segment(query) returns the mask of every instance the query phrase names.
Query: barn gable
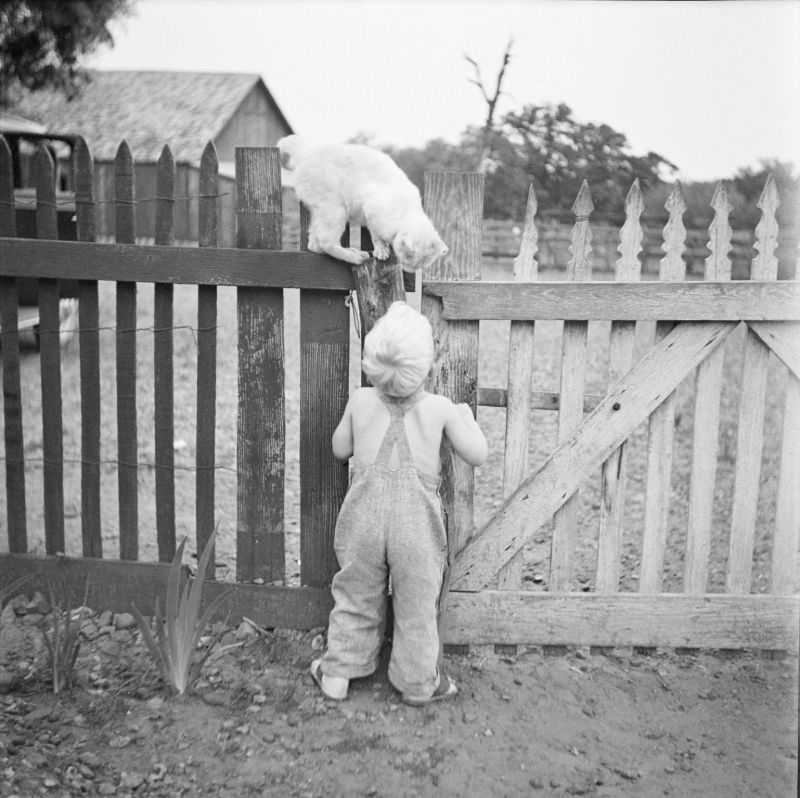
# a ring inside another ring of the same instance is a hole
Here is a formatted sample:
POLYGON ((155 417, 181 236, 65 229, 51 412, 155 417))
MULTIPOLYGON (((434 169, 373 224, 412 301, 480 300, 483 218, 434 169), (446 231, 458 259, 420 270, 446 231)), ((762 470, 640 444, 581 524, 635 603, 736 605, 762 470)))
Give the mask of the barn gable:
POLYGON ((89 72, 91 79, 79 96, 69 101, 62 93, 46 90, 29 93, 13 108, 15 112, 44 124, 49 130, 84 135, 97 161, 112 161, 121 140, 127 140, 137 162, 155 162, 165 144, 169 144, 176 161, 197 164, 207 141, 216 141, 221 161, 233 160, 233 145, 272 145, 282 136, 292 132, 291 126, 259 75, 242 73, 206 73, 171 71, 95 71, 89 72))

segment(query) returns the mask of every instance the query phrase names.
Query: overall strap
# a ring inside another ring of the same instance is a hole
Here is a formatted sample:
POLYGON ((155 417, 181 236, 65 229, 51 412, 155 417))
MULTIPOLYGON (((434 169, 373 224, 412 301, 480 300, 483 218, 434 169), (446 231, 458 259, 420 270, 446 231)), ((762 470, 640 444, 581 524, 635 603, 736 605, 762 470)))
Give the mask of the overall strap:
POLYGON ((394 400, 378 392, 379 396, 390 414, 390 423, 382 441, 373 464, 388 467, 392 459, 392 455, 396 448, 397 458, 397 468, 408 467, 414 467, 414 462, 408 441, 404 422, 404 418, 409 409, 415 405, 418 400, 394 400))

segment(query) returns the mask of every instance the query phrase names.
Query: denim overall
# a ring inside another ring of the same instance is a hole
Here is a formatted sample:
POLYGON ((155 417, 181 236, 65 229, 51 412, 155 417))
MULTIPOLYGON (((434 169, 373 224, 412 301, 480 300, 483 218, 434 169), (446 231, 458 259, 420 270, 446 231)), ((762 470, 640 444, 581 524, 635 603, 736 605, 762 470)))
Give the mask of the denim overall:
POLYGON ((388 672, 390 682, 405 696, 428 699, 437 685, 439 646, 437 611, 447 552, 446 536, 438 490, 439 478, 421 472, 415 467, 403 419, 416 400, 395 400, 378 393, 390 413, 390 424, 372 465, 356 469, 337 520, 334 544, 340 568, 331 585, 335 605, 330 615, 327 651, 320 666, 325 675, 351 679, 367 676, 375 671, 384 633, 389 580, 391 576, 394 625, 392 649, 388 672))

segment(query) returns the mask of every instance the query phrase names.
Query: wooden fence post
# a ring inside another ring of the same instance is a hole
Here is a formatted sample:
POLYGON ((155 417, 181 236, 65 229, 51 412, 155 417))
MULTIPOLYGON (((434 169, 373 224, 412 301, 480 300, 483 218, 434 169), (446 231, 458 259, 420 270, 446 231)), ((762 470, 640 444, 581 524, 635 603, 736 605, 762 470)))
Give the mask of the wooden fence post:
MULTIPOLYGON (((448 254, 436 262, 426 276, 432 279, 480 280, 481 240, 484 176, 478 173, 425 172, 424 206, 434 225, 449 249, 448 254)), ((441 300, 423 294, 422 310, 432 323, 436 352, 432 375, 429 384, 430 390, 447 396, 455 403, 466 402, 476 414, 479 321, 448 322, 443 319, 441 300)), ((442 499, 447 521, 448 564, 440 606, 440 626, 447 599, 450 572, 454 561, 472 533, 474 522, 474 470, 453 453, 445 442, 442 452, 442 499)))
MULTIPOLYGON (((138 560, 138 448, 136 382, 137 357, 136 353, 137 301, 137 283, 133 281, 117 282, 116 303, 116 356, 118 464, 119 524, 120 536, 120 559, 138 560)), ((115 238, 117 243, 135 243, 134 164, 127 141, 122 141, 115 156, 115 238)))
MULTIPOLYGON (((101 471, 101 403, 98 282, 91 280, 80 280, 78 301, 79 324, 81 399, 81 496, 82 550, 85 557, 102 558, 101 471)), ((96 237, 94 191, 94 168, 92 156, 85 139, 79 138, 75 150, 76 225, 77 240, 85 242, 94 242, 96 237)))
MULTIPOLYGON (((48 399, 42 402, 42 443, 43 459, 45 547, 47 554, 63 553, 65 549, 63 465, 63 431, 59 305, 60 283, 53 279, 40 279, 38 296, 40 320, 40 367, 42 395, 48 399)), ((40 146, 35 156, 36 188, 36 225, 38 239, 58 239, 53 158, 44 146, 40 146)))
MULTIPOLYGON (((331 437, 347 403, 349 384, 349 311, 346 301, 347 293, 307 289, 300 289, 300 359, 301 363, 300 396, 300 566, 301 585, 327 588, 338 568, 333 545, 336 519, 348 486, 349 469, 346 463, 337 462, 332 454, 331 437)), ((305 206, 300 208, 301 249, 306 250, 309 215, 305 206)))
MULTIPOLYGON (((16 279, 3 277, 0 281, 0 360, 2 366, 3 414, 6 464, 6 509, 9 551, 13 553, 27 553, 26 497, 23 427, 23 405, 21 391, 18 324, 18 287, 16 279)), ((0 236, 16 237, 13 170, 11 151, 5 139, 0 135, 0 236)))
MULTIPOLYGON (((283 583, 285 578, 284 511, 285 443, 284 317, 283 288, 239 287, 237 291, 238 328, 239 408, 237 439, 238 486, 237 493, 237 581, 263 580, 267 583, 283 583)), ((235 154, 237 209, 237 247, 249 249, 281 249, 282 205, 279 152, 277 148, 238 147, 235 154)))

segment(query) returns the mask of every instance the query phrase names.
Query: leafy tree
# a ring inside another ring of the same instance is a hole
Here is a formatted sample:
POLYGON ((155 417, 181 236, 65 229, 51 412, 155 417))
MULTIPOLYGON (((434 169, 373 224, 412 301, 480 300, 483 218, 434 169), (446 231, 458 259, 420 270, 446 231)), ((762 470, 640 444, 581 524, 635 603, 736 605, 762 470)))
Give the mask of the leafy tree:
POLYGON ((508 112, 496 128, 468 126, 457 145, 436 138, 420 148, 385 148, 421 190, 424 170, 473 170, 476 163, 484 163, 487 149, 491 154, 485 169, 485 190, 484 213, 487 218, 523 219, 530 183, 534 184, 541 213, 570 216, 570 210, 584 178, 589 183, 595 208, 592 218, 621 220, 626 193, 637 177, 644 191, 661 183, 661 176, 676 169, 675 165, 656 153, 639 156, 631 154, 626 137, 608 125, 597 125, 576 120, 567 104, 537 106, 528 104, 519 112, 508 112))
POLYGON ((534 183, 541 207, 554 211, 569 211, 584 179, 588 182, 595 208, 594 217, 615 217, 622 213, 625 196, 634 180, 638 179, 644 192, 661 181, 662 177, 678 168, 658 153, 650 152, 643 156, 632 155, 625 135, 606 124, 597 124, 577 121, 568 105, 561 103, 557 105, 525 105, 521 111, 506 114, 503 121, 505 134, 512 146, 520 154, 528 182, 534 183))
POLYGON ((102 44, 113 45, 113 38, 108 27, 110 20, 131 13, 134 0, 71 0, 67 3, 56 0, 5 0, 0 6, 0 107, 13 103, 15 93, 22 88, 30 90, 51 87, 64 91, 70 96, 75 94, 86 79, 86 73, 79 67, 79 60, 102 44))

